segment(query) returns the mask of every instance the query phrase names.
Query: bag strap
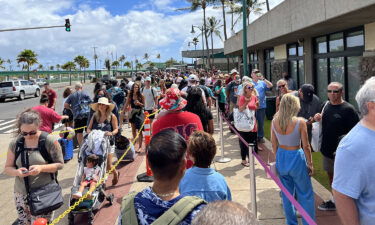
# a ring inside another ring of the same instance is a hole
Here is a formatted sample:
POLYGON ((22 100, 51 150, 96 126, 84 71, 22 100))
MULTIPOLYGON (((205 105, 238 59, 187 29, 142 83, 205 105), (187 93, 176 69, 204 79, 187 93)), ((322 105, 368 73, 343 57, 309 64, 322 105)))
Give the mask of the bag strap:
POLYGON ((321 113, 322 116, 323 114, 325 109, 329 102, 330 101, 326 101, 326 102, 323 107, 321 113))
MULTIPOLYGON (((23 150, 25 149, 23 147, 20 153, 21 155, 21 163, 22 167, 26 167, 24 168, 29 169, 29 159, 27 151, 23 150)), ((29 181, 28 177, 24 177, 24 182, 27 194, 28 194, 29 197, 30 194, 30 188, 29 181)))
POLYGON ((181 199, 165 212, 156 220, 151 224, 154 225, 177 225, 190 213, 198 206, 204 203, 205 203, 205 201, 195 196, 186 196, 181 199))
POLYGON ((121 205, 121 219, 122 225, 138 225, 138 221, 134 205, 134 201, 135 197, 137 194, 137 192, 132 192, 127 195, 128 196, 123 197, 121 205))
POLYGON ((16 142, 15 154, 14 163, 15 168, 18 169, 18 165, 17 167, 16 162, 19 156, 22 152, 24 149, 24 137, 19 137, 16 142))

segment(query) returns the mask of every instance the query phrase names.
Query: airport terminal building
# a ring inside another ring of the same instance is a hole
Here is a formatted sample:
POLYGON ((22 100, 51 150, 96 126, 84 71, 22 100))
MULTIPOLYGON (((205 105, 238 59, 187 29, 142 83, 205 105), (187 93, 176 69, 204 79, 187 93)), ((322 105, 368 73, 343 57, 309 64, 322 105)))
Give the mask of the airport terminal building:
MULTIPOLYGON (((247 42, 249 71, 257 67, 274 85, 281 77, 283 72, 288 72, 291 77, 297 81, 298 86, 307 83, 312 83, 316 88, 317 95, 323 99, 327 99, 326 88, 329 82, 336 81, 344 84, 346 100, 355 105, 355 95, 362 82, 368 78, 375 75, 375 0, 286 0, 250 24, 247 29, 247 42)), ((242 31, 225 41, 224 54, 228 56, 237 56, 242 58, 242 31)))

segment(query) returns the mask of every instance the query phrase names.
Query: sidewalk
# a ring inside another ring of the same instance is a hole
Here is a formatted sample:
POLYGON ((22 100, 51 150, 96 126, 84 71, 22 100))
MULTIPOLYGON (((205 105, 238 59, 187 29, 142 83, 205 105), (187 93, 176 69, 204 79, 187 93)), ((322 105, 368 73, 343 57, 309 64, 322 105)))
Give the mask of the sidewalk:
MULTIPOLYGON (((224 142, 225 156, 233 159, 227 163, 215 163, 211 166, 224 175, 231 190, 233 200, 241 204, 250 209, 250 191, 249 168, 241 165, 239 145, 237 136, 229 132, 228 124, 224 124, 224 142)), ((280 225, 285 224, 285 221, 278 187, 273 180, 267 178, 263 168, 257 161, 255 166, 258 215, 259 225, 280 225)), ((116 223, 121 203, 121 197, 127 193, 134 191, 140 191, 146 187, 152 185, 152 183, 141 183, 136 181, 136 175, 146 172, 145 165, 144 155, 139 155, 134 162, 119 169, 121 176, 119 184, 112 188, 109 186, 109 191, 115 194, 116 198, 116 203, 112 207, 100 209, 95 218, 95 225, 100 225, 105 224, 112 225, 116 223)), ((341 225, 336 212, 323 212, 316 209, 317 221, 317 225, 341 225)), ((329 199, 329 192, 313 179, 315 195, 316 206, 322 202, 322 198, 329 199)), ((266 162, 271 148, 271 144, 268 140, 266 143, 259 146, 262 150, 260 153, 261 158, 266 162)), ((219 132, 215 131, 214 137, 217 142, 218 148, 216 160, 219 157, 221 152, 220 147, 219 132)), ((215 123, 215 127, 219 127, 216 123, 216 113, 214 113, 215 123)), ((274 157, 270 153, 270 161, 274 161, 274 157)), ((126 129, 126 136, 130 137, 129 131, 126 129)))

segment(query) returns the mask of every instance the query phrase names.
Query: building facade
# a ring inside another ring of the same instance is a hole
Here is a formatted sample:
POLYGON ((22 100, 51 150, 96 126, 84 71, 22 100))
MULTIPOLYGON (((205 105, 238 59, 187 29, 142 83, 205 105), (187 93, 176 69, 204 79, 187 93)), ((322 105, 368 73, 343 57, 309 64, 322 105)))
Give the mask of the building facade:
MULTIPOLYGON (((345 99, 355 105, 355 95, 363 81, 370 77, 375 75, 375 0, 362 0, 358 1, 346 0, 286 0, 259 18, 248 26, 247 41, 249 71, 257 67, 274 85, 282 76, 282 72, 287 72, 297 83, 299 88, 303 83, 310 83, 315 86, 317 95, 322 99, 327 99, 326 89, 328 84, 333 81, 338 81, 344 85, 345 99)), ((225 42, 224 53, 228 55, 242 57, 242 30, 225 42)))

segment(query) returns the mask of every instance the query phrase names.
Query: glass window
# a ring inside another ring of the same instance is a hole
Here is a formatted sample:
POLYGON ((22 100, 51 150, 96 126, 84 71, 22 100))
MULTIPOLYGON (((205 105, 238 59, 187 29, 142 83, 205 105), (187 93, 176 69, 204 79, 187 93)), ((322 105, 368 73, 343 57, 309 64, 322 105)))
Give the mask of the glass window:
POLYGON ((339 57, 335 58, 330 58, 330 81, 332 82, 337 81, 335 82, 339 82, 345 86, 344 67, 344 57, 339 57))
POLYGON ((355 56, 351 57, 347 57, 347 63, 348 69, 347 67, 348 73, 348 102, 357 107, 357 104, 355 100, 355 96, 360 87, 360 65, 361 59, 360 61, 361 56, 355 56))
POLYGON ((14 81, 14 86, 19 86, 19 81, 14 81))
POLYGON ((303 56, 304 54, 304 50, 303 46, 298 46, 298 56, 303 56))
POLYGON ((364 45, 364 41, 363 30, 359 30, 361 31, 352 32, 347 34, 346 40, 347 44, 347 48, 354 47, 362 46, 364 45))
POLYGON ((297 66, 297 61, 291 61, 289 62, 290 68, 289 72, 292 79, 296 82, 298 81, 297 78, 297 72, 298 74, 297 69, 298 69, 297 66))
POLYGON ((258 58, 257 53, 254 53, 254 61, 258 61, 258 58))
POLYGON ((297 54, 296 50, 297 52, 296 48, 296 45, 290 45, 288 49, 288 52, 290 56, 296 55, 297 54))
POLYGON ((250 55, 250 61, 254 61, 254 56, 252 52, 250 55))
POLYGON ((319 54, 323 53, 327 53, 327 45, 326 38, 325 36, 323 37, 317 38, 316 41, 316 52, 319 54))
POLYGON ((333 34, 329 36, 330 41, 329 42, 329 51, 331 52, 342 51, 344 50, 343 33, 336 33, 338 34, 333 34))
POLYGON ((271 63, 269 62, 267 62, 265 68, 266 75, 266 79, 272 82, 271 73, 271 63))
POLYGON ((299 77, 298 82, 300 88, 305 82, 304 66, 304 62, 303 60, 299 60, 298 63, 298 79, 299 77))
POLYGON ((274 50, 272 50, 274 49, 270 50, 270 59, 274 59, 274 50))
POLYGON ((327 71, 328 73, 327 66, 327 59, 325 58, 322 59, 319 59, 318 58, 316 67, 317 66, 316 70, 317 74, 317 93, 321 100, 325 100, 327 99, 327 95, 326 91, 328 84, 328 76, 327 71))

